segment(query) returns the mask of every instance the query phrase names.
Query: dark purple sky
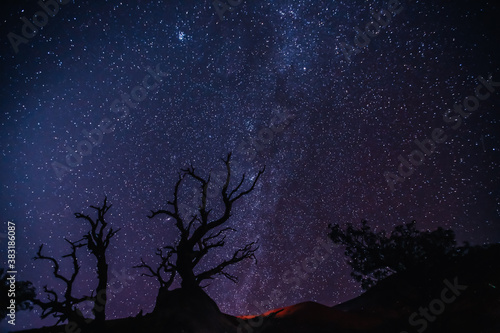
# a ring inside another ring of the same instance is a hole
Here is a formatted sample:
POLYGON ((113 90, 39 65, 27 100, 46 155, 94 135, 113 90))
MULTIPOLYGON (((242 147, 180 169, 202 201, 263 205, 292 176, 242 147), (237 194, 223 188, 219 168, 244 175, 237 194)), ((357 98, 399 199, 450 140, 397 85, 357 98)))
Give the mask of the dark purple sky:
MULTIPOLYGON (((232 151, 242 170, 252 175, 265 164, 267 169, 254 192, 237 204, 230 225, 238 230, 210 260, 221 260, 243 242, 259 239, 258 264, 244 262, 233 270, 240 278, 238 285, 219 277, 207 290, 223 311, 232 314, 247 314, 308 300, 333 305, 360 295, 361 289, 349 276, 350 270, 341 249, 327 250, 317 240, 326 237, 328 223, 358 223, 365 218, 377 231, 415 220, 420 229, 453 228, 459 240, 479 244, 500 242, 500 115, 500 87, 496 88, 456 130, 442 116, 475 92, 479 75, 500 82, 498 5, 491 1, 403 1, 389 23, 347 62, 342 48, 354 47, 355 27, 363 29, 371 19, 370 11, 389 8, 384 1, 244 1, 221 20, 210 1, 71 1, 60 9, 35 36, 18 45, 17 55, 7 36, 11 32, 22 36, 23 16, 30 18, 41 8, 33 1, 14 1, 2 11, 1 92, 1 211, 5 233, 7 220, 17 223, 17 279, 33 281, 39 290, 44 284, 55 285, 48 262, 32 262, 38 245, 44 242, 46 252, 58 257, 69 251, 62 237, 78 240, 85 229, 72 213, 90 211, 87 206, 100 204, 106 194, 113 205, 107 221, 121 230, 111 245, 109 259, 113 285, 107 315, 114 319, 152 310, 158 286, 154 280, 139 276, 140 271, 130 268, 143 258, 153 260, 154 249, 176 239, 173 224, 162 218, 148 220, 149 210, 162 208, 171 197, 178 170, 191 162, 201 172, 224 170, 220 158, 232 151), (434 128, 442 128, 447 139, 392 191, 383 173, 398 173, 399 154, 406 158, 417 148, 413 140, 430 138, 434 128), (100 127, 108 131, 82 160, 66 159, 67 149, 85 149, 85 133, 100 127), (316 253, 326 258, 305 277, 295 270, 316 253), (261 149, 253 156, 252 139, 261 149), (283 124, 282 130, 268 130, 273 125, 283 124), (53 164, 61 168, 57 176, 53 164)), ((16 329, 50 325, 32 313, 19 313, 16 329)), ((92 271, 83 269, 78 284, 83 293, 96 286, 92 271)), ((93 265, 92 258, 81 252, 82 264, 93 265)), ((2 237, 0 252, 5 259, 6 243, 2 237)))

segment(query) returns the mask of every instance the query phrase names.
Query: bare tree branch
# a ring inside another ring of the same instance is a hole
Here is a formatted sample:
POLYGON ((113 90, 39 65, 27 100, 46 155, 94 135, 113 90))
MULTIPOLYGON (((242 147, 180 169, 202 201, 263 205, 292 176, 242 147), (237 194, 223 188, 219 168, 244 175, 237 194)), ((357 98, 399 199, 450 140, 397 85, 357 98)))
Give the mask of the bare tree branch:
POLYGON ((180 215, 178 199, 179 195, 179 188, 185 176, 180 174, 174 188, 174 201, 168 201, 167 204, 173 207, 175 211, 165 210, 151 211, 151 215, 147 216, 151 219, 158 215, 164 214, 175 219, 177 228, 180 232, 182 237, 188 237, 188 232, 184 225, 184 224, 180 215))
POLYGON ((220 274, 224 276, 233 282, 237 282, 238 281, 237 277, 226 272, 224 270, 227 266, 233 265, 243 260, 248 259, 253 259, 256 261, 255 253, 259 247, 255 246, 257 242, 254 241, 245 245, 245 247, 236 251, 233 255, 231 259, 224 261, 215 267, 211 269, 197 275, 197 280, 201 282, 206 279, 213 279, 214 275, 220 274))
POLYGON ((176 271, 176 267, 170 261, 170 259, 174 253, 173 250, 169 250, 166 257, 163 255, 163 251, 161 249, 157 249, 156 254, 158 256, 161 258, 161 262, 159 266, 154 270, 150 265, 146 264, 141 257, 141 264, 132 267, 135 268, 146 268, 149 272, 149 274, 145 273, 142 273, 141 276, 144 276, 156 278, 162 288, 165 287, 167 288, 171 286, 175 278, 176 271), (162 272, 165 273, 170 274, 168 280, 163 279, 162 272))

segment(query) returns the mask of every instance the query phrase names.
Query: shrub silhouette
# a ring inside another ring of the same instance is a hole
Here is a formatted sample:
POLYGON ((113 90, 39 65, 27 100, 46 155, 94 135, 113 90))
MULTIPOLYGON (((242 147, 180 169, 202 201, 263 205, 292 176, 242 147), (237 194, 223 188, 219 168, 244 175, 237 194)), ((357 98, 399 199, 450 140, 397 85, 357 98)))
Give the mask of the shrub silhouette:
POLYGON ((456 256, 460 256, 467 252, 469 248, 468 242, 462 247, 456 247, 455 233, 451 230, 446 230, 440 227, 433 231, 421 231, 417 230, 415 221, 395 227, 389 235, 384 231, 376 232, 371 230, 370 226, 363 219, 361 227, 357 228, 348 223, 344 230, 339 224, 329 225, 330 230, 329 236, 335 244, 345 246, 345 255, 350 258, 349 264, 352 268, 351 276, 361 283, 363 289, 369 289, 386 277, 394 273, 420 267, 432 266, 443 260, 448 260, 456 256))

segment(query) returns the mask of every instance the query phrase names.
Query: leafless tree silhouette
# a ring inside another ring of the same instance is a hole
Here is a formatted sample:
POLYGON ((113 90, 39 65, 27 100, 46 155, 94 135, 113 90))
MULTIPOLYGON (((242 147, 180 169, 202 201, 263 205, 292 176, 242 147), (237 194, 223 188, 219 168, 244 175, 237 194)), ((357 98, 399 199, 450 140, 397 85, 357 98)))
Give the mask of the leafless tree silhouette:
POLYGON ((246 179, 245 173, 236 186, 230 190, 231 172, 231 152, 223 161, 226 168, 225 177, 220 194, 224 207, 221 215, 216 217, 212 218, 213 209, 207 207, 208 188, 211 183, 211 174, 206 179, 199 175, 193 166, 182 170, 174 187, 173 200, 166 203, 170 208, 151 211, 150 219, 160 215, 165 215, 173 219, 176 228, 180 236, 174 245, 169 245, 157 250, 156 254, 162 259, 160 264, 155 270, 141 259, 141 264, 135 267, 146 268, 148 272, 142 275, 154 277, 159 281, 162 288, 168 288, 172 283, 176 274, 180 276, 182 289, 194 289, 202 287, 202 281, 211 280, 217 275, 222 275, 232 281, 237 283, 237 277, 227 272, 226 268, 247 259, 256 259, 254 254, 258 248, 256 241, 249 242, 241 248, 236 250, 229 259, 224 260, 211 268, 199 273, 195 273, 195 268, 206 255, 213 249, 219 248, 225 245, 227 233, 236 230, 230 227, 222 227, 230 219, 234 203, 253 191, 265 168, 259 170, 246 190, 242 190, 246 179), (179 195, 181 184, 189 178, 199 184, 201 188, 201 203, 196 211, 188 218, 181 216, 179 204, 179 195), (167 275, 168 279, 162 276, 167 275))
POLYGON ((73 297, 73 285, 80 269, 76 254, 78 248, 85 246, 85 244, 80 241, 72 242, 67 239, 64 239, 71 245, 71 252, 63 256, 63 258, 71 257, 73 272, 69 278, 64 276, 60 273, 60 264, 55 258, 48 256, 42 254, 43 244, 38 248, 37 255, 33 258, 36 260, 46 260, 51 262, 53 266, 53 273, 55 277, 63 282, 65 286, 65 289, 63 293, 63 299, 60 299, 57 292, 52 289, 49 289, 46 284, 43 288, 47 295, 48 301, 44 301, 39 299, 35 299, 34 303, 42 308, 41 318, 43 319, 51 315, 58 319, 56 325, 67 320, 74 322, 79 325, 84 325, 85 323, 83 316, 75 306, 81 302, 92 300, 92 297, 87 296, 79 297, 73 297))
POLYGON ((108 265, 106 259, 106 251, 110 243, 111 238, 121 229, 114 230, 111 228, 107 228, 108 224, 105 219, 105 215, 112 206, 107 204, 107 197, 104 198, 103 205, 99 207, 93 206, 89 206, 97 212, 97 217, 94 221, 90 216, 80 213, 75 213, 75 217, 78 219, 84 219, 90 224, 91 230, 86 234, 84 236, 85 243, 90 251, 95 257, 97 261, 97 272, 98 284, 96 290, 95 289, 96 296, 94 300, 94 306, 92 311, 94 315, 96 323, 102 323, 105 319, 105 310, 107 297, 108 265))
POLYGON ((70 278, 66 277, 60 273, 60 263, 53 257, 47 256, 42 254, 43 244, 39 247, 35 260, 46 260, 52 263, 55 278, 62 281, 65 285, 62 300, 55 290, 44 286, 44 290, 47 295, 48 301, 44 301, 39 299, 35 299, 34 303, 42 308, 42 319, 50 315, 58 319, 56 325, 65 321, 76 323, 80 328, 90 323, 97 328, 105 321, 106 294, 108 278, 108 265, 106 259, 106 251, 110 243, 111 238, 121 229, 115 230, 109 227, 104 217, 111 207, 107 202, 106 196, 101 207, 89 206, 97 212, 97 217, 94 219, 87 215, 80 213, 74 214, 77 219, 83 219, 89 223, 90 229, 79 241, 74 242, 64 239, 71 245, 71 253, 63 256, 63 258, 71 258, 72 262, 72 272, 70 278), (87 247, 90 253, 94 255, 97 261, 96 268, 98 282, 96 289, 91 292, 90 296, 73 297, 74 284, 80 270, 80 266, 77 259, 77 248, 87 247), (93 301, 93 309, 94 319, 86 319, 75 305, 86 301, 93 301))

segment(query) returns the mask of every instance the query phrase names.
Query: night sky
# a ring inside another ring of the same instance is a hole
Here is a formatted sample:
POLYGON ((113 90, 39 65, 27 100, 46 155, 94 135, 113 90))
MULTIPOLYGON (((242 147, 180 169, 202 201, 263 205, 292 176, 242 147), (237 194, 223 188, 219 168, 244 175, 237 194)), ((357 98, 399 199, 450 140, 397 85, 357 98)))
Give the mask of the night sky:
MULTIPOLYGON (((233 150, 233 161, 241 166, 235 177, 255 175, 265 164, 266 170, 255 190, 235 205, 230 225, 238 230, 229 237, 226 246, 211 255, 208 263, 227 258, 238 245, 258 239, 257 264, 247 260, 230 270, 241 278, 237 285, 220 276, 206 290, 224 312, 235 315, 251 314, 308 300, 332 306, 361 294, 361 288, 349 275, 350 269, 341 248, 331 249, 325 240, 329 223, 358 223, 365 218, 377 231, 415 220, 419 229, 453 228, 459 240, 479 244, 500 242, 500 87, 478 89, 484 98, 477 109, 455 123, 442 117, 468 96, 473 96, 480 77, 500 82, 499 45, 499 5, 494 1, 401 1, 391 19, 367 45, 354 52, 356 28, 363 29, 372 20, 371 11, 388 10, 388 1, 244 1, 220 17, 210 1, 112 1, 67 1, 35 36, 18 45, 17 54, 8 37, 9 32, 22 36, 22 15, 30 19, 40 8, 36 1, 4 1, 1 24, 1 197, 0 206, 3 224, 0 252, 5 259, 7 220, 17 225, 17 279, 33 281, 39 291, 43 285, 57 286, 49 262, 32 260, 40 243, 45 245, 44 252, 59 258, 70 251, 63 237, 78 240, 87 229, 81 220, 74 219, 73 212, 92 213, 88 205, 100 205, 106 194, 112 206, 107 218, 111 226, 123 228, 113 239, 108 254, 112 286, 107 311, 109 320, 152 311, 159 284, 131 267, 140 263, 140 257, 153 264, 155 248, 172 242, 177 234, 172 222, 164 218, 147 219, 150 210, 163 208, 172 195, 178 171, 191 163, 203 176, 225 169, 221 159, 233 150), (437 127, 447 136, 406 179, 398 176, 399 154, 406 159, 417 147, 414 141, 429 138, 437 127), (323 260, 307 277, 293 271, 320 249, 323 260), (108 132, 88 153, 85 134, 100 127, 108 132), (80 145, 86 156, 66 160, 67 151, 80 145), (386 179, 387 171, 400 179, 392 188, 386 179)), ((79 291, 87 292, 97 284, 92 272, 93 258, 82 249, 79 257, 84 268, 78 282, 79 291)), ((53 320, 39 320, 38 311, 18 313, 16 329, 53 324, 53 320)), ((186 183, 185 198, 196 187, 186 183)))

